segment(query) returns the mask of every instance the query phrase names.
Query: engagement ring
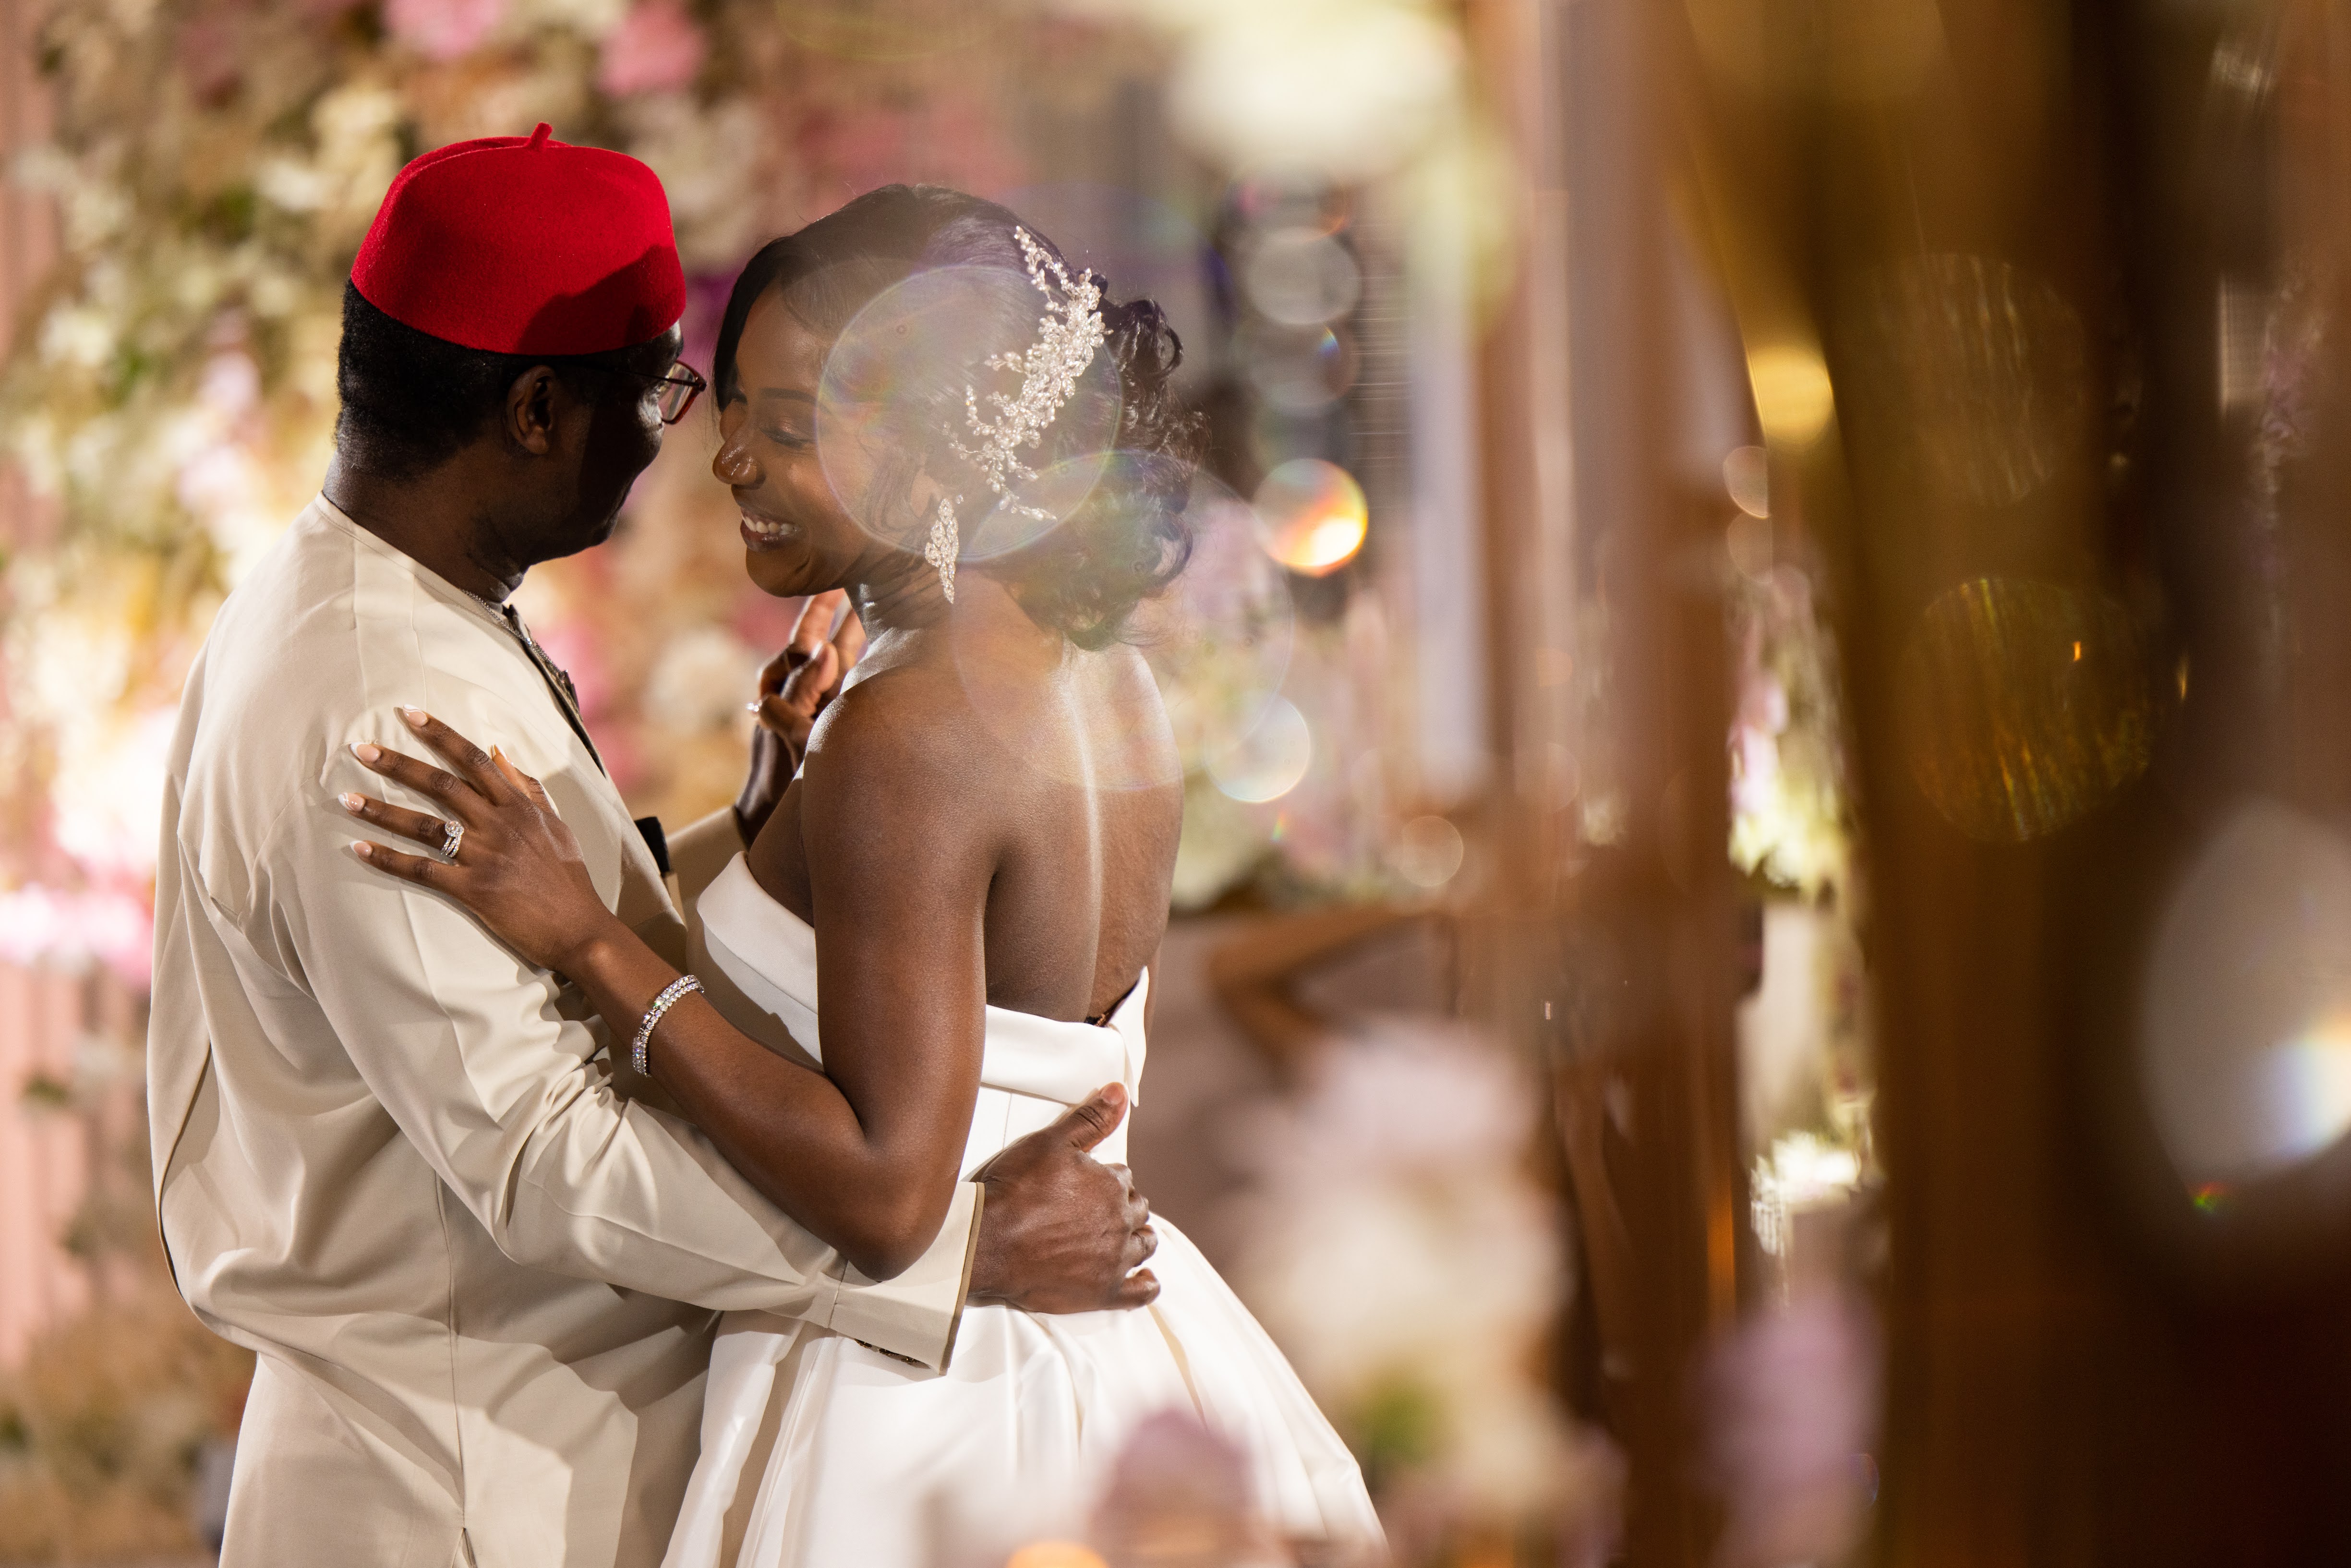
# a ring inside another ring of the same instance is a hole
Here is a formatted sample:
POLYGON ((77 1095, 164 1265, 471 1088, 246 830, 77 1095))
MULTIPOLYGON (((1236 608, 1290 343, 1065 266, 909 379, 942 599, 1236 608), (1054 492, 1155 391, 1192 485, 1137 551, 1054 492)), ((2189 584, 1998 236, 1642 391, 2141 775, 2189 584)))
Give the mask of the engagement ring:
POLYGON ((444 837, 442 851, 444 861, 455 862, 465 831, 464 824, 452 821, 445 821, 444 824, 444 837))

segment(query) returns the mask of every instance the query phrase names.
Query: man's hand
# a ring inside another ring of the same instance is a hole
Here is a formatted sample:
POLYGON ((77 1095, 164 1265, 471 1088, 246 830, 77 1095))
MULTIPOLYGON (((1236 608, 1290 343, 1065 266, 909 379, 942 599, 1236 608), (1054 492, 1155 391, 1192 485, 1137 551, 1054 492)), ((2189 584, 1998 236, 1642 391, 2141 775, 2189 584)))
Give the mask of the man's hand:
POLYGON ((972 1304, 1005 1304, 1037 1312, 1061 1313, 1147 1305, 1159 1292, 1158 1281, 1142 1264, 1157 1248, 1147 1201, 1137 1192, 1126 1166, 1099 1164, 1088 1152, 1117 1127, 1127 1109, 1124 1089, 1113 1082, 1048 1126, 1007 1146, 977 1175, 987 1190, 968 1299, 972 1304))
POLYGON ((848 611, 836 635, 831 625, 847 607, 847 594, 841 590, 812 595, 805 603, 785 648, 761 670, 758 700, 750 706, 758 716, 746 782, 735 806, 745 842, 754 840, 789 786, 799 764, 816 718, 835 695, 865 646, 866 635, 856 612, 848 611))

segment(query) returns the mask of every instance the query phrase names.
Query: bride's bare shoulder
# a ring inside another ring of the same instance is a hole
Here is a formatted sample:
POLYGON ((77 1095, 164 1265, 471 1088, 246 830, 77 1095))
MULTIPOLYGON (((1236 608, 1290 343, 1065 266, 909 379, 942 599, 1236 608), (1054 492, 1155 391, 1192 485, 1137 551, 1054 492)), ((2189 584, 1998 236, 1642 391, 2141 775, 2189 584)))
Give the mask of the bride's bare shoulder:
POLYGON ((967 773, 970 763, 961 738, 973 721, 969 697, 958 683, 928 665, 909 664, 875 671, 847 687, 820 715, 809 740, 804 776, 812 784, 820 779, 865 789, 885 784, 884 775, 927 780, 946 774, 967 773))

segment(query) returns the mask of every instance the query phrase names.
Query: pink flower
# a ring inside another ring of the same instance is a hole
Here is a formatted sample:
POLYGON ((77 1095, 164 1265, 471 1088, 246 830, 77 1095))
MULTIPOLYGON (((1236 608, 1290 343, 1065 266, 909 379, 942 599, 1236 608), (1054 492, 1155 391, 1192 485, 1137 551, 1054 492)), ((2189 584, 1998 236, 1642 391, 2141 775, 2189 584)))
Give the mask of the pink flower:
POLYGON ((615 97, 679 89, 690 85, 705 57, 708 41, 677 0, 642 0, 603 41, 597 79, 601 91, 615 97))
POLYGON ((448 60, 468 53, 480 45, 501 20, 507 0, 387 0, 384 15, 387 26, 394 37, 431 60, 448 60))

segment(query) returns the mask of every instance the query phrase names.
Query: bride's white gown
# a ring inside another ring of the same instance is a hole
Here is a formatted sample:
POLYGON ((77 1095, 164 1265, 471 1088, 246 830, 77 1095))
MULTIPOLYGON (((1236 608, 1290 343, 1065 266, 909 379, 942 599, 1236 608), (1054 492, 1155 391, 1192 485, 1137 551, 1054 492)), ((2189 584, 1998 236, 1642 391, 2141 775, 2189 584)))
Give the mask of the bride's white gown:
MULTIPOLYGON (((1259 1511, 1285 1535, 1376 1543, 1381 1532, 1356 1464, 1263 1331, 1186 1236, 1155 1217, 1160 1298, 1146 1310, 1047 1316, 986 1305, 965 1310, 947 1371, 935 1374, 821 1329, 759 1313, 731 1313, 718 1335, 707 1386, 700 1456, 664 1568, 800 1568, 800 1564, 909 1568, 1001 1561, 1022 1540, 1080 1536, 1111 1465, 1139 1420, 1169 1408, 1194 1413, 1247 1453, 1259 1511)), ((1134 1100, 1144 1067, 1146 976, 1103 1027, 988 1008, 982 1078, 963 1166, 967 1176, 1010 1142, 1047 1124, 1104 1082, 1121 1080, 1134 1100)), ((696 968, 732 1022, 776 1050, 820 1062, 814 930, 760 890, 739 856, 703 895, 696 968)), ((1123 1124, 1095 1153, 1107 1162, 1123 1159, 1123 1124)))

